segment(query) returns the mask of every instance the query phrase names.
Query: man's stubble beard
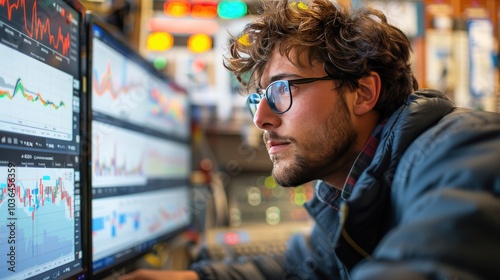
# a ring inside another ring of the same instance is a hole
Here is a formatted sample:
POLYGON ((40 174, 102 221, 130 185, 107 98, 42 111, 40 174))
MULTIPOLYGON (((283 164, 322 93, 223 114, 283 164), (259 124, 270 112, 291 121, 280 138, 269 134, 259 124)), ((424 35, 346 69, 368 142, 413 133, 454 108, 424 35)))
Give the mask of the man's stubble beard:
POLYGON ((274 155, 270 157, 273 164, 272 174, 278 184, 284 187, 291 187, 298 186, 317 179, 321 179, 335 172, 337 168, 335 163, 349 153, 355 142, 357 134, 350 118, 348 109, 341 98, 333 109, 327 119, 325 124, 321 126, 321 130, 314 134, 311 134, 308 142, 297 142, 296 139, 290 139, 294 149, 289 152, 294 154, 274 155), (281 157, 293 158, 287 162, 284 162, 281 157))

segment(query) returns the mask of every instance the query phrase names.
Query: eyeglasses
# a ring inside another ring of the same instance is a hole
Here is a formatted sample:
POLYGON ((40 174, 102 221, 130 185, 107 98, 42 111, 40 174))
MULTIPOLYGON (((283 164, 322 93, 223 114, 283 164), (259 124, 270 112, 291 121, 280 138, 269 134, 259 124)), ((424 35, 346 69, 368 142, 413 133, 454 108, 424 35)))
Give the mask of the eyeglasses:
POLYGON ((254 117, 257 110, 259 104, 261 100, 265 97, 269 106, 274 112, 278 114, 282 114, 286 112, 291 108, 292 104, 292 94, 290 86, 297 84, 303 84, 310 83, 321 80, 331 80, 338 79, 330 76, 326 76, 319 78, 306 78, 291 80, 279 80, 275 81, 268 85, 262 94, 256 93, 250 94, 247 98, 247 104, 250 110, 252 117, 254 117))

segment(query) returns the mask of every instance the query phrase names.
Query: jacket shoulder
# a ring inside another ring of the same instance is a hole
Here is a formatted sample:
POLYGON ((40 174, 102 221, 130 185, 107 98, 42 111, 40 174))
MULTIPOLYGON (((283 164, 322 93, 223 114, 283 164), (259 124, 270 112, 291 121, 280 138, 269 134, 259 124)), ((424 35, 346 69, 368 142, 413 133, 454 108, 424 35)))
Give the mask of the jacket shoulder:
POLYGON ((447 188, 488 191, 500 196, 500 166, 498 162, 500 158, 500 114, 491 112, 479 111, 462 108, 454 108, 415 139, 408 147, 401 158, 394 176, 393 189, 397 197, 401 198, 398 204, 403 207, 427 191, 434 189, 447 188))

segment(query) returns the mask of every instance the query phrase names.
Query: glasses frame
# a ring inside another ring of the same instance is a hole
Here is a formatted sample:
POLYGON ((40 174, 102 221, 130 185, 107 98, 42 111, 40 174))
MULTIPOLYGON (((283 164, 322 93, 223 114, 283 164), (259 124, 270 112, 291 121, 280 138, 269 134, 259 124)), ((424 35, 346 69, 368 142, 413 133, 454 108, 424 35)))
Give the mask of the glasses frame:
POLYGON ((292 95, 292 91, 290 86, 298 84, 304 84, 311 83, 316 81, 325 80, 334 80, 339 78, 329 76, 323 76, 325 77, 313 78, 305 78, 289 80, 278 80, 274 81, 267 86, 263 93, 258 93, 258 92, 250 94, 247 98, 247 102, 246 102, 252 116, 254 118, 258 106, 263 98, 266 98, 268 106, 277 114, 282 114, 288 111, 292 106, 293 100, 292 95), (289 105, 286 109, 282 110, 278 110, 274 102, 270 102, 271 98, 269 98, 272 93, 269 89, 276 83, 285 83, 288 90, 288 95, 290 99, 289 105))

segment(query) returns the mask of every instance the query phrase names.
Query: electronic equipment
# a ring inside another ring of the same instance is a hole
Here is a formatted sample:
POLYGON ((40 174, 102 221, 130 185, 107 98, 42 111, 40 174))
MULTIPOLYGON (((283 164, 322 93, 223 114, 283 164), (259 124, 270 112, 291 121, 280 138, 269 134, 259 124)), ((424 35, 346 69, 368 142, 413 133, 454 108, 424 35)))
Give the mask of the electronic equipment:
POLYGON ((176 236, 188 226, 191 220, 190 181, 191 168, 190 121, 190 103, 187 93, 168 78, 160 73, 144 58, 129 46, 119 33, 96 15, 89 13, 87 17, 88 33, 88 89, 90 100, 90 133, 92 140, 91 155, 92 207, 92 229, 93 277, 100 278, 124 273, 135 267, 130 263, 151 250, 153 245, 176 236))
POLYGON ((85 128, 85 99, 82 93, 81 47, 84 23, 84 9, 79 2, 56 0, 8 0, 0 2, 0 184, 0 279, 85 279, 88 271, 87 231, 88 223, 85 217, 87 212, 87 193, 84 187, 86 183, 83 170, 83 132, 85 128))
POLYGON ((303 205, 307 201, 314 195, 314 182, 291 188, 286 188, 278 185, 271 175, 269 171, 252 172, 248 171, 232 176, 228 182, 229 227, 209 228, 204 235, 204 243, 198 257, 200 259, 208 259, 216 261, 225 260, 232 260, 250 256, 281 254, 286 251, 288 240, 295 235, 308 236, 312 228, 312 221, 303 205))
POLYGON ((288 240, 294 235, 308 236, 312 227, 312 222, 287 222, 279 225, 257 224, 233 228, 229 227, 208 229, 205 234, 204 244, 198 256, 199 259, 206 259, 214 261, 223 261, 236 260, 242 257, 248 257, 268 255, 277 255, 282 254, 286 251, 288 240))
POLYGON ((270 171, 255 172, 247 171, 231 177, 228 184, 229 225, 233 228, 243 228, 247 226, 257 226, 262 225, 275 226, 290 223, 305 223, 311 221, 309 215, 303 205, 307 201, 311 199, 314 194, 314 187, 315 181, 311 182, 295 187, 283 187, 278 184, 271 175, 270 171))

